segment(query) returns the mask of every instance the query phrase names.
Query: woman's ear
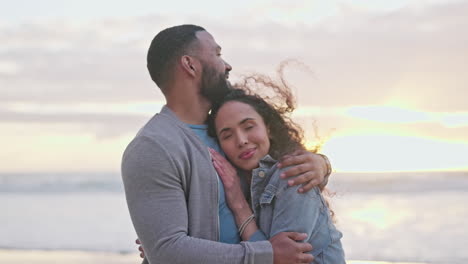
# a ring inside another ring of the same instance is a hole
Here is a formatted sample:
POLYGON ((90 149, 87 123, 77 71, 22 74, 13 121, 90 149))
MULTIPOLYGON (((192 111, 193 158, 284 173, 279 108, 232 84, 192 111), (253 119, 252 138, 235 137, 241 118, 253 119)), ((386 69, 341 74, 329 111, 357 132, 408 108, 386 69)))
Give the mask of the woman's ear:
POLYGON ((273 137, 272 137, 270 128, 268 126, 267 131, 269 140, 272 141, 273 139, 273 137))

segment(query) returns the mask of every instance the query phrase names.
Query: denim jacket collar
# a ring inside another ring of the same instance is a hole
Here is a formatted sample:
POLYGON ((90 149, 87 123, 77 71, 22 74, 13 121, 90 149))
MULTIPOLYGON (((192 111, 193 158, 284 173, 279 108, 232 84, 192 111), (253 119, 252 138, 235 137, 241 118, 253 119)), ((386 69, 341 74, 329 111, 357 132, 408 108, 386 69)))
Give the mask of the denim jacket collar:
POLYGON ((273 173, 276 169, 276 163, 278 162, 269 155, 267 155, 261 159, 259 163, 259 167, 252 171, 251 188, 251 200, 252 204, 251 205, 254 210, 259 206, 259 198, 263 193, 267 187, 267 185, 271 185, 271 184, 275 185, 278 183, 273 183, 270 181, 273 173))
POLYGON ((267 155, 262 158, 259 163, 259 168, 270 169, 277 161, 271 157, 271 156, 267 154, 267 155))

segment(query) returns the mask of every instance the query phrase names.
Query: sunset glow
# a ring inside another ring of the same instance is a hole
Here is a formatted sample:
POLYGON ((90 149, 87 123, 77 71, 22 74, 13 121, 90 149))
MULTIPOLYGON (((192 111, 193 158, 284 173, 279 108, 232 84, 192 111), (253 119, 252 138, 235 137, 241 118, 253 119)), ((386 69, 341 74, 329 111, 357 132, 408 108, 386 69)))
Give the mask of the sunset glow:
POLYGON ((337 171, 368 172, 407 171, 433 171, 456 170, 468 170, 468 165, 465 158, 468 157, 468 143, 447 142, 424 138, 377 134, 360 135, 353 135, 331 138, 323 147, 323 152, 328 154, 333 163, 334 167, 337 171))
MULTIPOLYGON (((242 82, 244 77, 259 74, 288 86, 295 98, 295 109, 289 117, 303 128, 305 147, 326 155, 331 162, 332 172, 322 192, 336 227, 344 235, 328 246, 335 247, 341 241, 347 264, 400 264, 467 263, 468 219, 468 39, 468 0, 282 0, 192 1, 36 0, 0 1, 0 183, 0 263, 92 263, 106 264, 141 263, 136 238, 140 237, 150 251, 147 255, 152 264, 161 256, 176 261, 192 257, 191 253, 172 258, 169 253, 179 254, 178 246, 196 243, 199 248, 214 245, 211 241, 199 242, 198 236, 211 237, 192 231, 193 216, 200 216, 189 207, 197 201, 196 192, 188 192, 195 182, 201 191, 205 182, 161 179, 169 175, 170 163, 153 173, 138 156, 126 153, 140 168, 121 171, 123 152, 140 130, 167 102, 148 72, 147 61, 148 49, 157 33, 168 27, 185 24, 199 25, 212 35, 221 48, 216 54, 233 67, 228 76, 232 84, 242 82), (190 228, 185 228, 181 217, 176 229, 165 228, 164 241, 154 236, 163 233, 137 228, 165 222, 164 209, 157 200, 161 198, 180 204, 171 214, 188 217, 190 228), (166 187, 176 191, 175 197, 162 196, 156 191, 166 187)), ((219 222, 206 221, 209 230, 234 228, 225 207, 230 205, 229 190, 219 182, 214 194, 228 195, 208 208, 221 208, 219 222)), ((207 71, 206 62, 221 62, 218 58, 201 61, 209 52, 197 53, 188 45, 197 72, 203 72, 203 83, 218 72, 217 64, 207 71)), ((270 254, 258 255, 252 243, 225 248, 235 255, 241 246, 250 248, 254 259, 267 259, 270 254)), ((311 166, 312 182, 319 184, 320 166, 311 166)), ((302 198, 317 198, 314 187, 309 193, 297 195, 298 207, 302 198)), ((263 97, 276 95, 272 89, 253 89, 263 97)), ((176 93, 185 102, 198 91, 176 93)), ((313 252, 325 252, 315 240, 312 235, 313 252)), ((183 163, 177 161, 177 170, 185 174, 183 163)), ((313 253, 316 259, 327 256, 313 253)), ((315 161, 324 161, 318 154, 315 161)))
POLYGON ((85 171, 100 170, 119 171, 122 152, 141 126, 162 107, 165 99, 147 74, 145 53, 154 35, 163 28, 177 24, 190 23, 203 25, 223 48, 223 58, 233 66, 230 79, 234 82, 245 74, 256 72, 274 76, 276 67, 285 59, 296 59, 299 63, 288 68, 285 79, 291 83, 298 100, 298 109, 293 115, 303 127, 310 142, 317 127, 323 143, 322 152, 328 155, 337 171, 379 171, 468 170, 468 140, 468 96, 466 70, 467 53, 466 37, 458 31, 467 26, 462 14, 466 7, 464 3, 447 3, 441 0, 421 1, 354 1, 350 0, 281 2, 277 1, 240 1, 226 10, 213 1, 187 3, 183 10, 175 4, 160 5, 147 0, 145 8, 129 3, 84 0, 70 8, 67 1, 47 5, 30 1, 28 10, 12 3, 9 11, 3 11, 0 23, 0 92, 1 164, 0 171, 85 171))

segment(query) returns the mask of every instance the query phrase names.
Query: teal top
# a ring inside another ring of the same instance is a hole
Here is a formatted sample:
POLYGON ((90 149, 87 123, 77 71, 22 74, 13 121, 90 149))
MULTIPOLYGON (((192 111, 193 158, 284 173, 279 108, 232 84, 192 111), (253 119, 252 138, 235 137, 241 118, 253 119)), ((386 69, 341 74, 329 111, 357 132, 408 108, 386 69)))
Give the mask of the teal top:
MULTIPOLYGON (((224 243, 235 244, 240 243, 240 239, 235 221, 234 215, 228 206, 225 197, 224 186, 218 175, 219 197, 218 203, 219 211, 219 218, 220 234, 219 241, 224 243)), ((207 146, 215 150, 220 153, 224 156, 223 152, 216 140, 208 135, 208 129, 207 125, 197 125, 187 124, 192 130, 205 144, 207 146)))

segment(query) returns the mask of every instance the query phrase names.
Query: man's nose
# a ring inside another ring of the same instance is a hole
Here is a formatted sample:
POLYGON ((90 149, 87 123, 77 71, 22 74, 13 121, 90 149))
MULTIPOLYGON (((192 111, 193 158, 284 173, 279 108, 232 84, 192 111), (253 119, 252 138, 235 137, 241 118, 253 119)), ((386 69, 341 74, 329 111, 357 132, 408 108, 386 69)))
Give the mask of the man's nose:
POLYGON ((230 72, 232 70, 232 66, 228 63, 225 61, 224 60, 225 68, 226 73, 230 72))

